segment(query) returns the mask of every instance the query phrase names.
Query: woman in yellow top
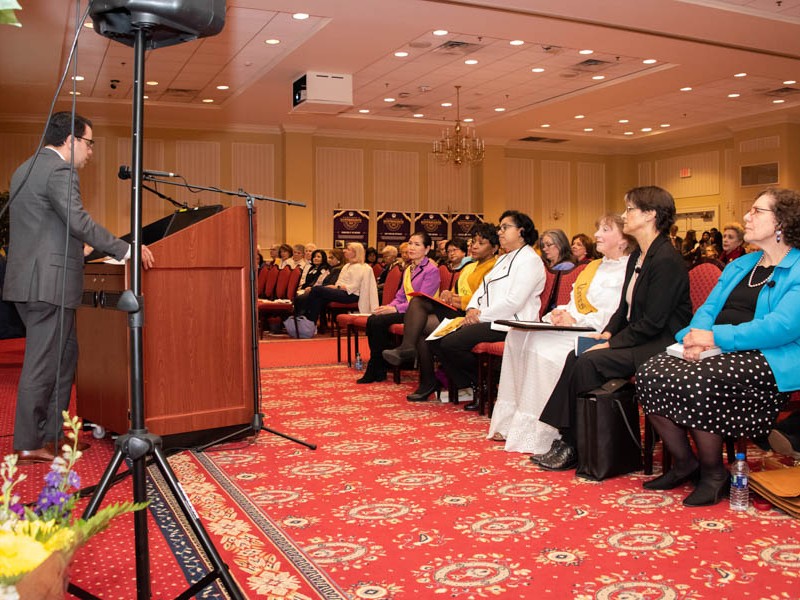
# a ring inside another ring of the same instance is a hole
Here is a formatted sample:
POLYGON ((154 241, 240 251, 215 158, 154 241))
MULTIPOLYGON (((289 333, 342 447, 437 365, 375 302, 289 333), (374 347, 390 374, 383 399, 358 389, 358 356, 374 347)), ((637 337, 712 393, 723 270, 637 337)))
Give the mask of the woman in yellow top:
POLYGON ((433 356, 425 340, 444 318, 464 317, 465 309, 474 293, 479 287, 484 277, 494 266, 499 245, 499 240, 496 226, 488 223, 475 224, 471 232, 472 240, 470 251, 473 261, 464 267, 457 282, 457 291, 443 291, 440 298, 442 303, 436 302, 424 297, 413 297, 404 318, 404 334, 402 344, 394 349, 382 351, 384 360, 393 366, 398 366, 417 357, 420 371, 418 391, 406 397, 412 401, 425 400, 436 386, 433 356), (424 396, 417 392, 428 390, 424 396))

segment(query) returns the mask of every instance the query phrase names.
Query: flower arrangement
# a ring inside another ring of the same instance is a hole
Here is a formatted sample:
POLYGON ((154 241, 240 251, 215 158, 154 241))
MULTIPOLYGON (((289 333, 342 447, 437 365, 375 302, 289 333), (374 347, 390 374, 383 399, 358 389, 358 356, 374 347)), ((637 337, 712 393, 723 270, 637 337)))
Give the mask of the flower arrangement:
POLYGON ((27 475, 18 473, 16 454, 8 455, 0 467, 0 477, 2 481, 0 504, 0 592, 6 586, 16 585, 27 574, 35 570, 54 554, 60 553, 67 564, 77 549, 97 533, 105 529, 115 516, 145 508, 148 503, 136 503, 126 502, 105 507, 87 520, 80 519, 72 520, 72 512, 78 499, 74 492, 80 485, 80 478, 73 468, 82 453, 77 448, 78 434, 81 428, 80 420, 64 411, 62 414, 70 443, 65 443, 62 448, 62 455, 55 457, 45 478, 44 485, 33 507, 22 505, 13 490, 27 475))

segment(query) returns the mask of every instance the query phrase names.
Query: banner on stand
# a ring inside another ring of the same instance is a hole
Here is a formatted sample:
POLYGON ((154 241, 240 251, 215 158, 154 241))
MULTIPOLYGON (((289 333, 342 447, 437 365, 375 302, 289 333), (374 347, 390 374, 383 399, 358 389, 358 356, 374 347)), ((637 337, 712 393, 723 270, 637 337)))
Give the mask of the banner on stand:
POLYGON ((448 221, 447 214, 443 213, 416 213, 414 217, 414 231, 424 231, 428 233, 434 242, 449 239, 448 228, 448 221))
POLYGON ((452 216, 451 225, 452 237, 455 238, 470 239, 470 233, 474 225, 480 223, 484 222, 484 214, 472 213, 466 213, 464 214, 456 214, 452 216))
POLYGON ((377 249, 379 252, 387 245, 392 245, 396 247, 409 239, 411 232, 412 214, 407 212, 391 212, 387 211, 378 213, 376 226, 377 234, 377 249))
POLYGON ((366 250, 368 242, 370 211, 358 210, 334 210, 333 219, 333 240, 335 248, 344 248, 348 242, 359 242, 363 244, 366 250))

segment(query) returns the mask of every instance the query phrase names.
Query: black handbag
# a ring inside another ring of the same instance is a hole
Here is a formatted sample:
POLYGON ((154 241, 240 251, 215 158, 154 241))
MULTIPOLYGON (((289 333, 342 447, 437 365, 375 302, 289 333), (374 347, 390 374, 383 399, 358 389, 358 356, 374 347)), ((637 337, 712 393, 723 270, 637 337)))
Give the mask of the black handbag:
POLYGON ((636 471, 642 469, 642 457, 638 407, 635 398, 635 386, 626 379, 616 379, 608 382, 599 388, 578 396, 577 401, 576 429, 578 461, 576 472, 576 476, 598 481, 636 471))

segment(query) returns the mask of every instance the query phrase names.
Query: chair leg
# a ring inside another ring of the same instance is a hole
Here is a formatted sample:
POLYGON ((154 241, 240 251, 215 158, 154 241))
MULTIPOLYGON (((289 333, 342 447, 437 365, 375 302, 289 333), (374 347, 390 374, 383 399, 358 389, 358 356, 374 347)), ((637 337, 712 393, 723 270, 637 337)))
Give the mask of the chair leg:
POLYGON ((347 355, 347 363, 348 367, 352 367, 351 337, 352 339, 352 326, 348 323, 346 331, 347 355))
POLYGON ((487 354, 486 361, 486 400, 487 416, 491 419, 494 405, 494 355, 487 354))
POLYGON ((656 434, 650 421, 645 415, 644 422, 644 435, 643 456, 644 474, 649 475, 653 475, 653 457, 655 449, 655 438, 656 434))
POLYGON ((486 355, 480 354, 478 357, 478 381, 477 390, 478 412, 480 415, 484 415, 487 403, 485 390, 486 388, 486 355))

